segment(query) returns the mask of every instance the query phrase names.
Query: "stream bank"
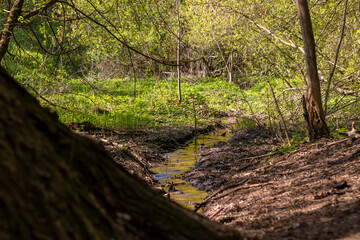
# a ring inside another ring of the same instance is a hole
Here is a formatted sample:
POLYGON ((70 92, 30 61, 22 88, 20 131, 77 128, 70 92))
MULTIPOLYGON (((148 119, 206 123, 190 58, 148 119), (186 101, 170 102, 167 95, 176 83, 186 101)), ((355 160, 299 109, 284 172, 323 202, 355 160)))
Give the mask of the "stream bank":
MULTIPOLYGON (((313 143, 303 144, 294 151, 280 155, 274 155, 274 149, 279 149, 279 143, 274 141, 258 128, 236 133, 234 137, 226 143, 220 143, 210 148, 204 148, 201 152, 201 157, 195 167, 181 176, 209 194, 201 204, 204 216, 215 221, 229 225, 246 234, 249 239, 360 239, 360 145, 358 141, 350 147, 336 139, 323 139, 313 143)), ((129 172, 144 179, 151 185, 155 186, 159 183, 153 180, 150 168, 160 164, 165 160, 162 153, 169 152, 161 147, 176 136, 185 136, 184 129, 165 131, 161 133, 147 133, 141 132, 118 136, 104 136, 104 133, 91 133, 103 142, 111 154, 116 154, 115 159, 127 167, 129 172)))
POLYGON ((235 119, 229 119, 221 121, 225 128, 217 129, 208 133, 199 135, 185 145, 174 151, 163 154, 167 160, 159 166, 151 169, 151 171, 155 173, 154 178, 160 182, 162 188, 167 192, 167 196, 181 205, 185 207, 193 210, 196 204, 202 201, 206 197, 207 193, 194 187, 188 182, 183 180, 182 174, 195 167, 195 164, 198 160, 201 149, 211 147, 217 144, 221 144, 226 142, 234 135, 236 122, 235 119))
POLYGON ((86 131, 75 129, 78 134, 90 137, 102 143, 113 159, 120 165, 127 170, 130 174, 135 175, 145 181, 151 186, 157 189, 161 189, 158 181, 153 178, 153 172, 149 169, 162 165, 166 160, 165 153, 173 151, 182 146, 184 146, 196 136, 201 134, 205 134, 209 132, 213 131, 217 128, 222 128, 222 124, 216 123, 197 130, 191 127, 174 128, 168 127, 164 127, 160 130, 137 130, 115 133, 109 130, 99 129, 94 128, 86 131))
POLYGON ((195 168, 184 174, 185 179, 209 194, 201 204, 204 216, 233 227, 241 231, 251 231, 253 237, 257 239, 360 239, 360 146, 359 141, 349 148, 345 142, 337 139, 321 139, 316 142, 303 144, 294 151, 281 155, 274 154, 273 149, 279 147, 278 143, 274 142, 263 133, 253 130, 246 132, 238 132, 228 143, 205 149, 201 152, 201 157, 195 168))

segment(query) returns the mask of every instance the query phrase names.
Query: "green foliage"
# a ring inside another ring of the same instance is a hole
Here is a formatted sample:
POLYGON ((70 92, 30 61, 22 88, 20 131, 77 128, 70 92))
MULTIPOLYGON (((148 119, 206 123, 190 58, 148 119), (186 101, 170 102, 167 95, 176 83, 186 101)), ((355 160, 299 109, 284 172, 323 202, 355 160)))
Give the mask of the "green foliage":
POLYGON ((134 81, 127 79, 113 79, 106 81, 94 79, 90 82, 84 82, 83 80, 75 79, 68 81, 69 84, 66 91, 61 94, 44 96, 58 105, 57 111, 60 116, 60 120, 64 122, 76 122, 89 121, 96 125, 117 128, 115 129, 142 128, 148 127, 155 128, 164 125, 193 125, 194 117, 194 104, 196 114, 199 124, 205 124, 212 120, 214 115, 219 112, 231 111, 236 104, 236 100, 238 97, 238 89, 236 85, 221 80, 209 78, 203 81, 189 82, 185 82, 183 86, 184 100, 180 103, 177 102, 176 91, 177 83, 176 79, 162 80, 157 82, 153 79, 138 79, 136 93, 136 97, 134 97, 134 81), (62 106, 68 109, 66 111, 61 108, 62 106), (100 113, 101 110, 106 110, 106 112, 100 113), (218 88, 222 86, 225 88, 218 88))
MULTIPOLYGON (((3 63, 14 76, 38 97, 44 96, 57 104, 73 109, 61 114, 61 118, 66 122, 88 120, 105 126, 134 127, 148 126, 157 127, 161 121, 170 124, 192 124, 194 110, 202 122, 220 112, 229 111, 254 116, 270 125, 279 122, 279 115, 265 78, 269 79, 279 103, 281 112, 290 126, 302 128, 301 97, 306 91, 306 83, 304 75, 304 56, 301 50, 302 42, 295 4, 291 1, 281 0, 275 2, 226 0, 220 1, 197 0, 191 1, 181 1, 179 12, 180 17, 182 73, 184 77, 182 86, 184 101, 178 105, 176 98, 176 81, 172 80, 175 73, 174 61, 176 56, 177 31, 178 27, 176 1, 136 1, 126 0, 112 1, 108 0, 91 1, 73 0, 70 4, 56 4, 36 17, 26 20, 21 16, 11 42, 3 63), (240 88, 231 83, 202 76, 218 76, 225 79, 230 62, 234 79, 240 88), (108 109, 109 113, 97 114, 94 108, 108 109), (129 49, 124 43, 139 52, 152 58, 147 58, 129 49), (204 61, 186 61, 203 57, 204 61), (137 85, 134 91, 134 77, 138 78, 137 85), (166 66, 153 59, 164 61, 166 66)), ((356 1, 349 1, 344 39, 329 94, 327 117, 332 129, 339 128, 339 123, 331 120, 342 118, 341 124, 346 124, 345 120, 358 115, 360 107, 358 100, 360 85, 358 80, 360 60, 358 56, 360 30, 356 1)), ((323 1, 309 1, 317 49, 317 56, 322 88, 325 89, 339 39, 344 3, 337 0, 323 1)), ((43 6, 45 2, 41 0, 24 2, 23 13, 30 12, 43 6)), ((4 27, 10 6, 5 2, 0 5, 0 27, 4 27)), ((254 123, 245 121, 238 124, 245 127, 254 123)))
POLYGON ((258 125, 256 123, 253 119, 247 118, 243 118, 239 120, 237 120, 237 124, 240 130, 241 129, 249 129, 254 128, 258 125))
POLYGON ((294 133, 290 140, 291 142, 291 146, 287 145, 289 144, 284 144, 276 151, 281 155, 283 155, 291 152, 295 150, 302 144, 306 143, 308 140, 307 136, 303 135, 305 134, 294 133))

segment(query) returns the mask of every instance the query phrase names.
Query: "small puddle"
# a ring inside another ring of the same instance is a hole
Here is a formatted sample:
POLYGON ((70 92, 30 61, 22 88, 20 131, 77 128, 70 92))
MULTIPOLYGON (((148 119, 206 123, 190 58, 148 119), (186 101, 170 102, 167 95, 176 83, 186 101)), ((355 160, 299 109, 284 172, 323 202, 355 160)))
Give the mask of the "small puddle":
MULTIPOLYGON (((154 177, 163 185, 166 185, 165 190, 170 194, 170 198, 188 209, 194 209, 194 203, 200 203, 207 195, 207 193, 192 186, 187 182, 181 179, 180 175, 188 171, 195 166, 195 164, 199 158, 199 153, 202 148, 210 147, 220 142, 226 142, 235 134, 226 129, 219 129, 219 130, 203 135, 198 136, 185 147, 179 149, 173 152, 164 154, 167 159, 163 165, 150 169, 156 173, 154 177), (172 183, 176 190, 169 191, 170 184, 172 183)), ((225 125, 231 128, 234 124, 226 121, 225 125)))

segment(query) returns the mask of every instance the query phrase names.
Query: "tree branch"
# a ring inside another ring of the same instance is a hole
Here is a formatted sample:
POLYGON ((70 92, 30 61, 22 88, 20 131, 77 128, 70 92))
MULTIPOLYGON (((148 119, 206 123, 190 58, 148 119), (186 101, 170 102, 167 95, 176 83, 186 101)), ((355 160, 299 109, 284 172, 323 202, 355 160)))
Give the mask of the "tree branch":
POLYGON ((327 113, 327 105, 329 93, 330 91, 331 81, 335 71, 339 53, 340 51, 341 44, 344 37, 344 33, 346 21, 346 13, 348 0, 346 0, 344 6, 343 20, 341 33, 338 45, 336 51, 336 53, 333 67, 328 79, 326 92, 325 95, 324 106, 324 110, 325 116, 327 113))
POLYGON ((40 8, 27 13, 22 16, 25 20, 28 20, 33 17, 37 15, 38 15, 44 11, 45 11, 51 7, 56 3, 59 1, 57 0, 50 0, 50 1, 43 5, 44 6, 40 8))

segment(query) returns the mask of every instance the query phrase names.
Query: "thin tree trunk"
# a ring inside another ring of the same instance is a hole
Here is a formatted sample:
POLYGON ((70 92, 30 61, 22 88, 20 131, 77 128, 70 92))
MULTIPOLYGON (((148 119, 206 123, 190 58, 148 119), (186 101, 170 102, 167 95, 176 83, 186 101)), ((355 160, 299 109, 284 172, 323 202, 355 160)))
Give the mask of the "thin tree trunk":
MULTIPOLYGON (((287 139, 288 145, 291 146, 291 142, 289 136, 287 127, 284 119, 282 114, 277 100, 272 87, 270 83, 270 82, 267 77, 265 77, 271 92, 275 103, 276 108, 280 116, 281 122, 284 127, 285 134, 287 139)), ((281 132, 281 127, 280 130, 281 132)))
POLYGON ((195 105, 195 101, 193 99, 193 108, 194 116, 194 120, 195 134, 197 134, 197 113, 195 105))
POLYGON ((176 0, 177 14, 178 29, 177 38, 177 54, 176 58, 177 62, 177 71, 178 89, 178 98, 179 104, 182 100, 181 87, 181 80, 180 63, 180 59, 181 35, 181 28, 180 23, 181 25, 180 18, 180 13, 179 8, 180 10, 180 4, 179 0, 176 0))
POLYGON ((222 59, 226 67, 228 74, 228 79, 230 83, 232 80, 232 71, 229 66, 228 61, 226 61, 225 56, 222 50, 218 41, 214 39, 217 45, 222 59))
POLYGON ((324 136, 329 134, 329 131, 325 121, 325 117, 322 106, 320 84, 317 68, 315 48, 315 42, 313 33, 311 20, 307 0, 296 0, 301 29, 304 44, 305 58, 307 81, 308 86, 307 91, 305 98, 306 108, 309 115, 309 120, 313 128, 312 130, 313 132, 309 138, 310 142, 316 138, 324 136))
POLYGON ((5 55, 8 49, 9 44, 14 30, 16 26, 19 22, 18 20, 21 15, 23 3, 24 3, 24 0, 16 0, 11 9, 8 17, 3 29, 0 34, 1 35, 0 42, 0 62, 1 62, 5 55))
POLYGON ((133 72, 134 84, 134 98, 136 98, 136 88, 137 88, 136 86, 137 84, 136 71, 132 56, 131 50, 128 48, 127 48, 131 64, 133 72))
POLYGON ((233 73, 232 75, 233 71, 233 52, 231 51, 228 58, 228 66, 229 64, 228 71, 228 81, 231 82, 233 81, 233 73))
POLYGON ((339 53, 340 51, 341 44, 344 37, 344 33, 346 21, 346 13, 348 0, 346 0, 344 6, 343 21, 341 33, 338 45, 336 51, 336 53, 333 67, 328 79, 326 92, 325 96, 324 109, 325 116, 327 113, 327 106, 330 89, 332 77, 333 77, 335 71, 339 53))

